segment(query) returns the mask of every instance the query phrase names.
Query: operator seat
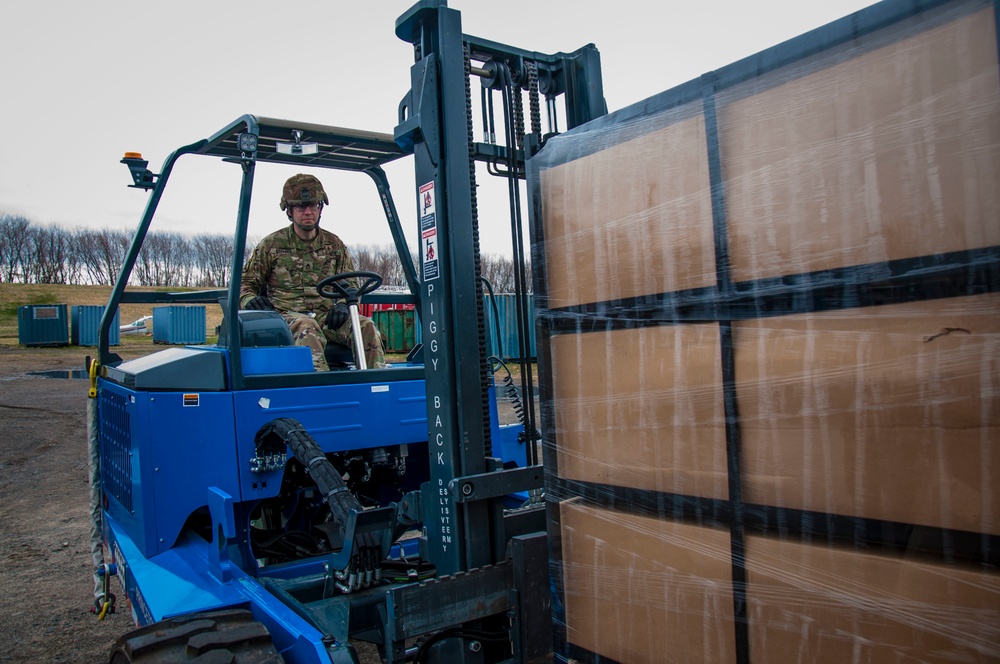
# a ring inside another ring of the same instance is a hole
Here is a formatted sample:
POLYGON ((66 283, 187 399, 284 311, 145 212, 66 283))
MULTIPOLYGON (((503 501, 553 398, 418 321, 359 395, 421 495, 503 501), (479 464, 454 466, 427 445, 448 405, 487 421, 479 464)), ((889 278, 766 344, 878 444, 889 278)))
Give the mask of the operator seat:
POLYGON ((324 355, 330 370, 347 368, 355 363, 355 358, 351 347, 336 342, 328 341, 324 350, 324 355))
MULTIPOLYGON (((241 346, 245 348, 295 346, 289 326, 277 311, 239 310, 239 319, 241 338, 241 346)), ((328 341, 324 350, 324 356, 331 370, 348 368, 356 362, 352 349, 348 346, 335 342, 328 341)), ((221 345, 225 345, 226 341, 225 323, 220 338, 221 345)))
MULTIPOLYGON (((269 347, 280 347, 293 346, 294 342, 289 328, 287 324, 278 312, 271 310, 239 310, 238 315, 238 325, 240 336, 240 343, 242 348, 269 347)), ((219 345, 224 346, 228 343, 228 319, 224 317, 220 328, 219 345)))

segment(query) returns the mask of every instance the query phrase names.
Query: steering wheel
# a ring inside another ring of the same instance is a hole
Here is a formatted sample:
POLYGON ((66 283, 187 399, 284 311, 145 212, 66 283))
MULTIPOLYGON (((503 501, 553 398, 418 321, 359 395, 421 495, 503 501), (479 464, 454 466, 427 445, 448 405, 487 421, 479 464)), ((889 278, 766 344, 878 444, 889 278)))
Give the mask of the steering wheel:
POLYGON ((383 279, 378 273, 363 271, 355 271, 331 275, 321 280, 317 285, 317 291, 320 296, 330 299, 344 298, 348 304, 357 304, 361 297, 376 290, 382 285, 383 279), (339 283, 344 280, 354 278, 363 280, 357 290, 339 283))

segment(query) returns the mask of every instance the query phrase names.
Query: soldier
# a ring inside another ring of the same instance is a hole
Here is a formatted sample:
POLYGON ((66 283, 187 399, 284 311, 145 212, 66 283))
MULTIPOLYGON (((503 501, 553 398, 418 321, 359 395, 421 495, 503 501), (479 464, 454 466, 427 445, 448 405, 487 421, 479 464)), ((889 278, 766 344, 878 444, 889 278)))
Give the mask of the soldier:
MULTIPOLYGON (((353 261, 344 244, 337 235, 318 227, 323 207, 329 200, 319 180, 312 175, 298 174, 286 180, 279 207, 285 212, 292 224, 265 237, 255 248, 243 271, 239 305, 244 309, 273 309, 279 311, 289 325, 296 345, 310 346, 316 371, 325 371, 329 369, 323 352, 328 340, 354 347, 349 310, 344 301, 335 301, 319 296, 315 285, 326 276, 354 270, 353 261)), ((371 319, 361 316, 361 330, 367 367, 385 367, 381 337, 371 319)))

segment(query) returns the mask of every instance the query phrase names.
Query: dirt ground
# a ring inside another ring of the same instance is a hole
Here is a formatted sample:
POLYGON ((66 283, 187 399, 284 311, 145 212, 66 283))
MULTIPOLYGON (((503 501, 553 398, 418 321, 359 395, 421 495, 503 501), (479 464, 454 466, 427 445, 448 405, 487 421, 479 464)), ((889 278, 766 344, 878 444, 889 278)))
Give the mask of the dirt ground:
POLYGON ((85 356, 92 348, 28 349, 0 345, 0 662, 106 662, 110 645, 117 636, 132 627, 127 613, 116 613, 99 622, 91 610, 93 603, 92 567, 89 550, 88 477, 86 421, 88 381, 27 376, 28 371, 84 369, 85 356))
MULTIPOLYGON (((88 380, 80 379, 57 379, 33 376, 26 372, 57 370, 83 370, 90 348, 34 348, 0 345, 0 662, 68 662, 93 663, 106 662, 110 646, 116 637, 133 627, 125 608, 101 621, 90 611, 93 602, 92 569, 89 548, 88 472, 86 422, 88 380)), ((148 348, 116 349, 126 360, 149 352, 148 348)), ((512 422, 509 407, 501 406, 501 422, 512 422)), ((112 582, 112 592, 121 596, 117 581, 112 582)))

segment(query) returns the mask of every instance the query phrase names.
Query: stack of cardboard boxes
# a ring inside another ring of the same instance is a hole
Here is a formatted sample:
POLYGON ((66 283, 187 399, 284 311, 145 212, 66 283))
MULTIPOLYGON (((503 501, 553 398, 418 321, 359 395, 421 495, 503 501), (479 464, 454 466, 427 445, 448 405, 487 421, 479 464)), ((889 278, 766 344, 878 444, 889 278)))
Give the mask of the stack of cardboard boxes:
POLYGON ((553 546, 557 657, 561 661, 674 662, 972 662, 1000 660, 1000 467, 1000 84, 995 3, 978 0, 920 3, 891 0, 552 139, 530 163, 543 423, 553 546))

